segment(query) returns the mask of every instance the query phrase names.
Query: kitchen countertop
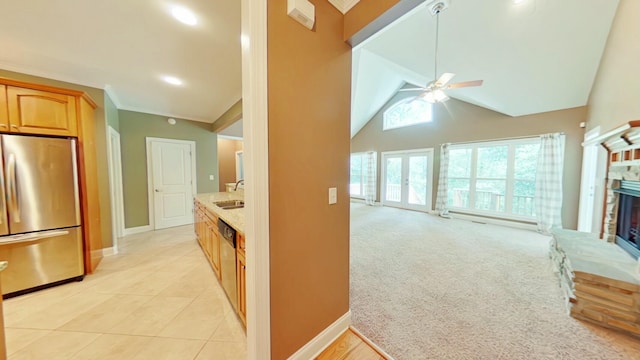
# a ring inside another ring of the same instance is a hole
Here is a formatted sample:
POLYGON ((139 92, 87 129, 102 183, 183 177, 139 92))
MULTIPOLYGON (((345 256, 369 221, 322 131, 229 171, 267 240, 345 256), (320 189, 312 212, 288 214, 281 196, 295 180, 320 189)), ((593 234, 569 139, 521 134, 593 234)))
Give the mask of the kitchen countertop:
POLYGON ((236 191, 234 192, 224 192, 204 193, 195 195, 195 199, 203 204, 212 212, 231 226, 237 231, 244 233, 244 227, 245 221, 244 212, 244 208, 234 209, 227 209, 229 210, 222 209, 213 204, 215 202, 233 200, 244 200, 244 191, 236 191))

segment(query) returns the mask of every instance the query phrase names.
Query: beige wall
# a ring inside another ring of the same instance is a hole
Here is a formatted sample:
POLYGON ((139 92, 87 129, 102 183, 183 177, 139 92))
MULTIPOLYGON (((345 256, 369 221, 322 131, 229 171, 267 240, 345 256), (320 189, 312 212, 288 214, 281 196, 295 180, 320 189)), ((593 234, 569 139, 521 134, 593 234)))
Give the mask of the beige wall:
POLYGON ((268 5, 268 98, 270 229, 271 359, 278 360, 287 358, 347 312, 349 308, 349 207, 348 186, 350 90, 351 76, 351 49, 343 40, 343 15, 327 1, 315 1, 316 25, 312 32, 286 15, 287 0, 269 0, 268 5), (330 187, 338 187, 338 204, 328 206, 328 191, 330 187))
POLYGON ((242 150, 243 146, 243 141, 239 140, 235 140, 218 137, 218 163, 219 185, 219 191, 223 192, 226 191, 225 184, 228 183, 236 183, 236 151, 242 150))
POLYGON ((123 110, 119 110, 119 122, 121 145, 125 228, 130 228, 149 225, 148 208, 146 153, 146 137, 152 137, 196 141, 197 193, 214 192, 218 190, 217 155, 217 135, 210 131, 211 124, 207 123, 178 119, 176 125, 170 125, 167 121, 167 117, 123 110), (209 180, 209 175, 214 175, 215 181, 209 180))
POLYGON ((592 129, 601 125, 601 133, 606 132, 631 120, 640 120, 640 0, 620 0, 616 16, 613 23, 588 104, 589 108, 587 129, 592 129))
POLYGON ((104 92, 102 89, 93 88, 71 83, 4 70, 0 69, 0 77, 39 84, 47 85, 86 92, 97 104, 95 111, 95 130, 96 156, 99 161, 96 165, 98 173, 98 183, 99 193, 102 241, 105 248, 112 246, 112 235, 110 194, 108 170, 107 154, 106 122, 104 92))
MULTIPOLYGON (((584 132, 578 124, 586 119, 586 108, 584 107, 520 117, 511 117, 464 102, 452 99, 445 103, 434 105, 434 122, 385 131, 382 130, 382 115, 385 110, 401 99, 414 95, 401 93, 390 100, 351 141, 351 152, 358 152, 371 150, 379 152, 423 148, 434 148, 433 202, 435 202, 439 172, 439 165, 440 144, 448 142, 452 143, 526 136, 554 132, 564 132, 566 136, 563 211, 563 223, 566 228, 576 229, 577 225, 581 161, 582 153, 581 143, 584 132)), ((380 156, 378 156, 378 169, 380 169, 380 156)), ((381 182, 378 175, 378 187, 381 182)))

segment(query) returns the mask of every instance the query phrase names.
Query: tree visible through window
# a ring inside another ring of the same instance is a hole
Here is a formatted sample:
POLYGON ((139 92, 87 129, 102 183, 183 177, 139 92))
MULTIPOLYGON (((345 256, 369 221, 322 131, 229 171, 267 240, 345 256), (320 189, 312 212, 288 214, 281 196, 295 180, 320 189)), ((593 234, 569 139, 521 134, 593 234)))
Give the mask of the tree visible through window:
POLYGON ((383 130, 387 130, 395 128, 413 125, 432 121, 432 104, 420 98, 410 98, 409 100, 404 99, 396 103, 384 112, 383 117, 383 130))
POLYGON ((534 200, 535 190, 535 180, 539 147, 539 138, 532 139, 452 145, 449 152, 448 187, 448 205, 453 209, 467 209, 473 212, 503 214, 507 217, 518 217, 533 218, 535 214, 534 200))
POLYGON ((350 161, 350 195, 358 197, 364 197, 364 175, 363 171, 364 153, 355 153, 351 154, 350 161))

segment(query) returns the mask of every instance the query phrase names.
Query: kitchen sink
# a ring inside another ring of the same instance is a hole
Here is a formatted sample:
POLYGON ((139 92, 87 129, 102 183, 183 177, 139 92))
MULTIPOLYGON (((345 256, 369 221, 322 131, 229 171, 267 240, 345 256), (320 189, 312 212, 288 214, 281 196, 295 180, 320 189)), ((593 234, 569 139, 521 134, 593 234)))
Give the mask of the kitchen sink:
POLYGON ((233 209, 244 208, 244 201, 240 200, 228 200, 226 201, 222 201, 214 202, 214 206, 215 205, 220 208, 226 210, 233 209))

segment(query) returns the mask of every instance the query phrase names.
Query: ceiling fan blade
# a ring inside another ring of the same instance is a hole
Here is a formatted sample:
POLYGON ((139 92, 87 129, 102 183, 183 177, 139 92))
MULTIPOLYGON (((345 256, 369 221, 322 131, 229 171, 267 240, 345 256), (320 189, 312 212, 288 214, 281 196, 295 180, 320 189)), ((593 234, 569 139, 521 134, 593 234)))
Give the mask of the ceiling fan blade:
POLYGON ((437 87, 441 87, 447 84, 455 75, 456 74, 450 73, 443 73, 440 77, 434 84, 437 87))
POLYGON ((399 89, 398 92, 411 91, 425 91, 428 89, 424 88, 402 88, 404 89, 399 89))
POLYGON ((451 84, 446 87, 448 89, 453 89, 467 87, 480 86, 483 84, 483 80, 473 80, 475 81, 470 81, 455 83, 451 84))

